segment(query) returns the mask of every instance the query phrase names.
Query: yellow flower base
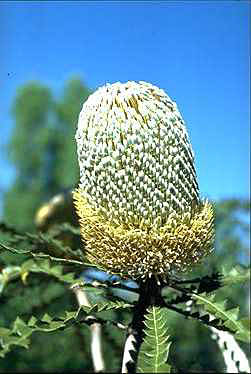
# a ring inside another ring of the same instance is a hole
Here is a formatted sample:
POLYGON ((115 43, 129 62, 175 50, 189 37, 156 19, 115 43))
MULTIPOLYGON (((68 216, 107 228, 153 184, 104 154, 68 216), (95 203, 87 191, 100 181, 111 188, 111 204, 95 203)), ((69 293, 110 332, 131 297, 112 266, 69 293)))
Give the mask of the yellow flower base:
POLYGON ((166 278, 170 270, 185 271, 192 265, 198 263, 203 257, 211 252, 213 248, 214 236, 214 232, 213 223, 214 215, 212 206, 206 201, 194 207, 192 213, 187 215, 183 214, 174 220, 170 218, 161 228, 153 227, 147 227, 141 224, 137 227, 127 224, 117 224, 108 220, 96 210, 90 206, 80 189, 76 189, 73 193, 74 200, 77 212, 80 218, 80 222, 81 234, 85 242, 85 249, 89 261, 98 267, 113 274, 118 274, 124 278, 141 279, 145 279, 152 276, 166 278))

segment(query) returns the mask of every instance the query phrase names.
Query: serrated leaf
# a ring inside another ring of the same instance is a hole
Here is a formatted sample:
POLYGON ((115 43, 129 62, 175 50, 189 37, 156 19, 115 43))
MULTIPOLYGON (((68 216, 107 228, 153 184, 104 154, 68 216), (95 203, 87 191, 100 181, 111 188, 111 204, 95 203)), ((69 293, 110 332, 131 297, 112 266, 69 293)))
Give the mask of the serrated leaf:
POLYGON ((230 271, 226 271, 224 268, 223 271, 224 276, 222 281, 223 285, 228 286, 228 285, 232 286, 234 284, 244 283, 250 281, 250 268, 246 268, 239 266, 234 266, 230 271))
POLYGON ((85 306, 80 307, 88 314, 91 314, 103 311, 106 311, 114 309, 119 309, 132 308, 133 306, 134 305, 121 301, 115 301, 117 302, 109 301, 104 301, 106 302, 98 303, 97 303, 89 307, 85 306))
MULTIPOLYGON (((35 258, 38 259, 47 259, 53 261, 78 265, 82 266, 95 267, 97 267, 95 265, 83 262, 84 261, 69 258, 61 257, 55 257, 43 252, 33 252, 32 249, 25 250, 14 248, 10 246, 5 245, 5 244, 0 242, 0 248, 7 251, 17 254, 29 254, 35 258)), ((45 237, 31 234, 27 233, 25 233, 23 237, 23 240, 32 239, 31 241, 35 243, 39 243, 39 239, 41 245, 41 239, 45 239, 45 237)), ((66 252, 75 253, 70 248, 66 247, 59 241, 52 239, 51 238, 51 242, 54 244, 58 243, 58 247, 62 250, 63 254, 68 253, 66 252)), ((49 246, 49 242, 45 240, 43 243, 45 243, 49 246)))
POLYGON ((49 332, 57 330, 65 326, 65 325, 63 321, 52 321, 50 322, 48 327, 40 328, 40 331, 47 332, 49 332))
POLYGON ((23 271, 25 271, 37 273, 41 272, 57 278, 59 280, 63 282, 73 284, 76 280, 75 278, 74 280, 75 274, 73 273, 69 273, 63 274, 63 266, 61 265, 57 265, 51 266, 51 261, 47 258, 45 259, 33 260, 29 260, 23 263, 21 268, 23 273, 23 271))
POLYGON ((243 329, 243 330, 236 331, 235 335, 234 335, 236 339, 237 339, 243 342, 249 343, 251 339, 250 333, 250 329, 249 332, 247 329, 243 329))
POLYGON ((16 331, 21 328, 26 326, 25 322, 19 317, 17 317, 14 323, 14 330, 16 331))
POLYGON ((62 275, 63 267, 62 265, 56 265, 50 268, 50 273, 56 276, 60 276, 62 275))
POLYGON ((32 259, 28 259, 30 260, 25 261, 22 265, 21 267, 23 272, 27 271, 31 271, 31 270, 34 265, 34 260, 32 259))
POLYGON ((0 294, 6 286, 10 281, 19 277, 21 273, 21 267, 19 266, 8 266, 4 268, 3 268, 1 272, 0 273, 0 294))
POLYGON ((250 330, 251 328, 251 322, 250 318, 246 317, 243 318, 238 321, 245 327, 245 328, 250 330))
POLYGON ((51 317, 46 313, 43 318, 39 321, 36 317, 32 316, 29 321, 27 325, 21 318, 17 317, 13 324, 13 330, 2 328, 0 330, 0 337, 1 335, 0 344, 1 347, 0 352, 0 357, 4 357, 7 352, 9 352, 12 346, 20 346, 27 349, 30 342, 29 338, 32 333, 38 331, 49 332, 54 331, 60 328, 65 327, 65 320, 61 321, 56 321, 51 317), (42 322, 46 322, 48 326, 40 326, 42 322))
POLYGON ((64 282, 69 283, 74 283, 76 281, 75 276, 75 274, 73 273, 68 273, 66 274, 61 276, 61 278, 64 282))
POLYGON ((76 317, 76 313, 75 311, 73 312, 66 311, 65 314, 65 318, 63 318, 65 322, 76 317))
POLYGON ((43 270, 47 272, 47 271, 51 270, 50 267, 50 263, 48 259, 46 259, 42 261, 39 261, 38 266, 43 270))
POLYGON ((7 336, 11 334, 11 330, 6 328, 0 328, 0 337, 2 337, 7 336))
POLYGON ((137 371, 141 373, 170 373, 171 367, 166 362, 169 354, 170 342, 168 342, 169 337, 167 331, 167 309, 157 307, 153 306, 147 310, 144 323, 146 327, 144 331, 145 337, 140 349, 138 361, 138 365, 137 371))
POLYGON ((198 295, 193 293, 192 297, 198 304, 203 306, 206 311, 207 311, 217 319, 219 319, 222 321, 220 323, 226 327, 235 335, 236 339, 249 343, 250 341, 250 331, 246 327, 238 318, 239 311, 239 307, 234 308, 226 310, 225 305, 227 300, 221 301, 215 301, 215 294, 209 295, 205 293, 198 295))
MULTIPOLYGON (((19 317, 14 321, 12 329, 0 328, 0 357, 4 357, 14 346, 19 346, 27 348, 30 342, 28 338, 35 332, 42 332, 49 333, 61 329, 65 329, 70 326, 75 324, 79 324, 80 321, 84 322, 86 317, 86 313, 82 312, 82 316, 80 316, 82 308, 79 308, 78 311, 65 311, 59 316, 53 317, 47 314, 44 315, 40 320, 32 315, 27 323, 20 318, 19 317)), ((106 306, 103 304, 101 309, 104 310, 110 308, 116 304, 117 308, 120 307, 125 307, 129 305, 131 308, 131 305, 122 302, 109 304, 109 301, 106 306)), ((100 305, 95 305, 96 310, 99 310, 100 305)), ((104 319, 103 322, 106 323, 110 323, 110 321, 104 319)))
POLYGON ((49 324, 50 322, 51 324, 52 318, 52 317, 46 313, 45 313, 41 320, 43 322, 45 322, 49 324))
POLYGON ((28 324, 28 326, 32 326, 31 327, 35 326, 36 322, 37 322, 37 318, 33 316, 29 319, 28 324))
POLYGON ((31 250, 27 250, 17 249, 10 246, 5 245, 4 243, 0 242, 0 248, 3 248, 1 249, 6 250, 15 254, 27 254, 31 252, 31 250))
POLYGON ((15 336, 9 336, 4 339, 4 344, 7 346, 13 345, 20 346, 26 348, 28 348, 29 340, 26 336, 17 337, 15 336))

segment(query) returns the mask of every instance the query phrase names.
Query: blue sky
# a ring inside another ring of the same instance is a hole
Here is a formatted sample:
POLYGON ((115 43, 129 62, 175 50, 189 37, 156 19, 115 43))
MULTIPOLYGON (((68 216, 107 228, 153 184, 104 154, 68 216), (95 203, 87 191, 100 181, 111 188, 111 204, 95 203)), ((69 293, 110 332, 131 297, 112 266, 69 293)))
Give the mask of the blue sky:
POLYGON ((7 161, 4 146, 10 139, 13 123, 10 113, 10 106, 15 96, 17 87, 34 79, 39 80, 53 89, 56 94, 63 88, 65 81, 75 75, 80 75, 91 90, 108 82, 135 80, 144 80, 163 88, 172 99, 176 101, 187 125, 196 158, 196 163, 201 195, 216 200, 229 197, 247 197, 249 193, 249 127, 250 119, 249 94, 250 86, 249 67, 250 3, 246 1, 185 1, 161 1, 149 2, 141 1, 57 2, 47 1, 42 2, 0 1, 0 125, 0 201, 2 191, 6 190, 13 180, 15 171, 7 161))

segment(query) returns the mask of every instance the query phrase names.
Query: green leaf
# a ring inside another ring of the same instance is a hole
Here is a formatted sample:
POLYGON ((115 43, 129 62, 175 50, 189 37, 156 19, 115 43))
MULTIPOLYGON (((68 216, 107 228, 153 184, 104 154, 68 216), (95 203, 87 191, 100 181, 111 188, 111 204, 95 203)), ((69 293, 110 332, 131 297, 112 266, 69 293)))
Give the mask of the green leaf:
POLYGON ((232 286, 233 284, 237 284, 244 283, 250 281, 250 268, 246 268, 242 266, 234 266, 230 271, 230 272, 223 269, 223 272, 224 276, 222 281, 224 286, 232 286))
POLYGON ((52 276, 63 282, 72 284, 72 283, 76 282, 76 279, 74 279, 75 274, 71 273, 63 274, 63 266, 59 265, 55 265, 53 266, 51 265, 51 261, 47 258, 45 259, 31 259, 23 263, 21 268, 23 273, 25 271, 32 273, 32 272, 37 273, 44 273, 48 275, 52 276))
POLYGON ((21 268, 18 266, 11 266, 11 265, 2 269, 2 270, 0 273, 0 293, 2 292, 4 288, 8 283, 10 281, 19 277, 21 273, 21 268))
POLYGON ((27 254, 31 252, 30 250, 26 250, 18 249, 8 246, 0 242, 0 247, 4 250, 6 250, 15 254, 27 254))
POLYGON ((120 309, 131 308, 134 306, 131 304, 129 304, 123 301, 115 301, 117 302, 109 301, 104 301, 106 302, 98 303, 97 303, 89 307, 85 306, 80 307, 88 314, 91 314, 99 312, 104 311, 115 309, 120 309))
MULTIPOLYGON (((215 301, 215 294, 210 295, 206 295, 206 293, 198 295, 194 294, 193 293, 192 297, 198 304, 203 306, 206 311, 207 311, 217 319, 220 319, 220 323, 227 328, 235 335, 236 339, 249 343, 250 341, 250 329, 247 328, 246 323, 242 320, 238 320, 239 308, 237 307, 230 309, 226 310, 225 303, 226 305, 226 300, 222 301, 215 301)), ((243 320, 246 321, 246 319, 243 320)))
POLYGON ((56 278, 60 281, 65 283, 72 284, 77 281, 74 273, 69 273, 63 274, 63 266, 59 265, 52 265, 50 260, 47 258, 43 259, 39 258, 40 259, 30 259, 26 261, 20 266, 8 266, 0 272, 0 294, 4 288, 10 281, 15 279, 19 277, 23 280, 22 278, 24 274, 35 273, 44 273, 48 275, 56 278))
POLYGON ((29 324, 27 325, 32 327, 36 325, 37 319, 37 318, 33 316, 29 319, 28 323, 29 324))
POLYGON ((0 328, 0 357, 4 357, 7 352, 9 352, 12 346, 20 346, 26 348, 28 348, 30 342, 28 338, 36 331, 51 332, 59 329, 66 328, 66 323, 71 319, 73 324, 75 321, 76 312, 67 312, 70 314, 66 314, 66 317, 59 321, 52 317, 47 314, 46 313, 40 321, 36 317, 32 316, 29 320, 27 324, 18 316, 14 322, 12 330, 4 328, 0 328))
MULTIPOLYGON (((14 321, 12 329, 0 328, 0 357, 4 357, 6 353, 10 351, 15 346, 19 346, 27 348, 30 342, 28 338, 35 332, 42 332, 49 333, 58 330, 63 330, 72 325, 87 322, 86 313, 82 307, 75 311, 65 311, 59 316, 53 317, 46 313, 41 319, 31 316, 27 323, 19 317, 14 321)), ((108 303, 96 304, 92 308, 87 308, 88 311, 99 311, 122 308, 132 307, 132 305, 121 302, 106 302, 108 303)), ((109 320, 102 319, 102 323, 111 323, 111 321, 109 320)), ((87 324, 88 326, 90 321, 89 319, 87 324)))
POLYGON ((169 337, 167 331, 167 309, 157 307, 153 306, 147 310, 148 313, 146 314, 144 323, 146 327, 144 331, 145 337, 140 349, 138 361, 138 372, 143 373, 170 373, 171 368, 166 362, 169 354, 170 342, 168 342, 169 337))
POLYGON ((52 317, 50 316, 46 313, 42 318, 41 321, 44 322, 48 323, 48 324, 52 321, 52 317))
POLYGON ((7 336, 11 334, 11 330, 6 328, 0 328, 0 337, 2 337, 7 336))
POLYGON ((76 317, 76 311, 72 312, 66 311, 65 314, 61 319, 63 319, 65 323, 66 321, 67 323, 67 321, 72 319, 76 317))

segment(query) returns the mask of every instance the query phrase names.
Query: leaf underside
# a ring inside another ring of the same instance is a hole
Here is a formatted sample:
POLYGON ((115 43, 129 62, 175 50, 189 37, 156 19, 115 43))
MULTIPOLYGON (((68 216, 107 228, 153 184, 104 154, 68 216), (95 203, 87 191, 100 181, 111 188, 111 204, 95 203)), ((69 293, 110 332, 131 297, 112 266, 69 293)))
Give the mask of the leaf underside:
POLYGON ((144 330, 145 336, 144 340, 141 346, 138 359, 138 367, 137 372, 142 373, 170 373, 171 368, 166 362, 168 357, 170 344, 172 344, 168 340, 169 337, 167 331, 167 309, 162 308, 153 306, 153 307, 148 308, 144 323, 146 327, 144 330))

